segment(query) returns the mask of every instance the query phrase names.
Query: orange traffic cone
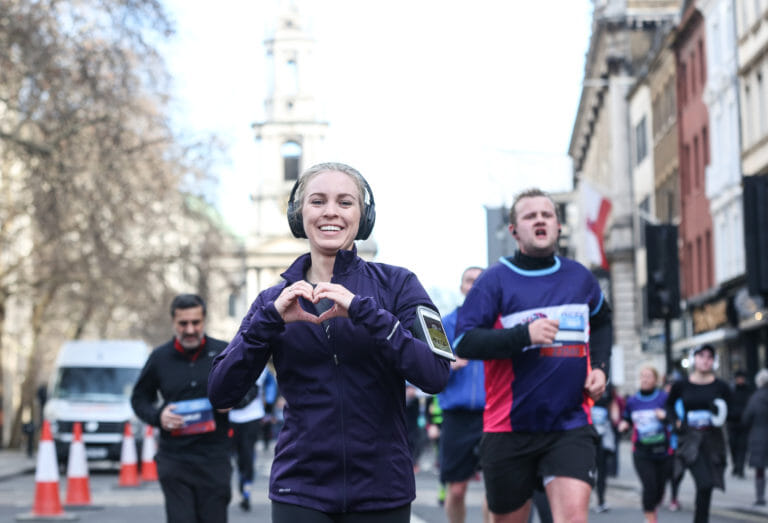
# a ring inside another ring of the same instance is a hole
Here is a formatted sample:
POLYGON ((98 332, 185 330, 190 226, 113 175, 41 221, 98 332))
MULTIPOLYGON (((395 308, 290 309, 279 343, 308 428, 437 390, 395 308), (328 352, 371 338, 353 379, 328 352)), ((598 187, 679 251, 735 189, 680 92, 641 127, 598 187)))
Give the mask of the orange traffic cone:
POLYGON ((157 467, 154 459, 156 452, 156 445, 153 428, 151 426, 147 425, 142 445, 141 478, 142 481, 158 481, 157 467))
POLYGON ((139 486, 138 468, 136 447, 130 424, 131 423, 125 422, 124 434, 121 451, 121 466, 118 484, 119 487, 130 487, 139 486))
POLYGON ((69 506, 70 505, 86 506, 91 504, 89 485, 89 477, 85 447, 82 437, 82 426, 80 422, 75 422, 73 426, 73 440, 70 445, 68 460, 67 475, 67 491, 65 503, 69 506))
POLYGON ((55 448, 49 422, 44 420, 39 444, 35 477, 36 484, 34 501, 31 513, 16 516, 16 520, 68 520, 77 519, 75 515, 68 514, 63 511, 59 495, 59 474, 55 448))

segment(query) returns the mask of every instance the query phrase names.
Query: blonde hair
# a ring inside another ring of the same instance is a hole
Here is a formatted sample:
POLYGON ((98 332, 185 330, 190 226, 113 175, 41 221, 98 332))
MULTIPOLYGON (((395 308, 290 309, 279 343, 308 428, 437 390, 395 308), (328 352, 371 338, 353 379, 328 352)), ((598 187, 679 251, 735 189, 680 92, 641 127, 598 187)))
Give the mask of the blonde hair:
POLYGON ((659 373, 657 369, 652 365, 648 365, 641 367, 640 372, 647 370, 651 372, 654 376, 655 382, 657 385, 659 381, 659 373))

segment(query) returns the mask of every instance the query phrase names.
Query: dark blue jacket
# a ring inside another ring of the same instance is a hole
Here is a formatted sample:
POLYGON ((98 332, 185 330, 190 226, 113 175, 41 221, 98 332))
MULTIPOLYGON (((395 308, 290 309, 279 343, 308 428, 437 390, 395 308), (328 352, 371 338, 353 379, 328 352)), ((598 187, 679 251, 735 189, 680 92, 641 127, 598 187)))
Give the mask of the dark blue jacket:
MULTIPOLYGON (((429 393, 437 393, 447 384, 450 362, 433 354, 425 343, 413 337, 410 330, 417 305, 435 307, 413 273, 390 265, 366 262, 354 250, 338 252, 331 281, 342 285, 355 294, 348 311, 349 318, 332 318, 326 331, 323 326, 302 322, 284 324, 273 303, 284 287, 302 279, 310 265, 309 254, 299 257, 282 276, 287 280, 262 292, 252 305, 233 340, 215 361, 208 381, 209 398, 216 409, 235 405, 272 355, 280 390, 285 399, 284 425, 277 440, 270 481, 269 499, 328 512, 372 511, 403 506, 416 498, 413 465, 408 445, 405 415, 405 379, 429 393)), ((311 310, 312 304, 304 302, 305 309, 311 310)))
MULTIPOLYGON (((484 370, 484 362, 480 360, 469 360, 467 365, 457 370, 451 370, 449 379, 445 389, 437 396, 441 410, 483 410, 485 405, 484 370)), ((454 345, 458 308, 441 319, 452 347, 454 345)))

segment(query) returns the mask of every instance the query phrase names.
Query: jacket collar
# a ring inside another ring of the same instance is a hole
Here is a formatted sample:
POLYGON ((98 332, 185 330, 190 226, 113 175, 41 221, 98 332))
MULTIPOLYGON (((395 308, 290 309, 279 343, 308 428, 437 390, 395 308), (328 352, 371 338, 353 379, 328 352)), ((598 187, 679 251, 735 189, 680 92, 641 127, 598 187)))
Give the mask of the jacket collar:
MULTIPOLYGON (((354 243, 351 250, 339 250, 336 255, 333 272, 333 277, 336 278, 353 270, 361 264, 363 260, 357 256, 357 249, 354 243)), ((297 258, 291 265, 281 276, 290 284, 305 278, 305 274, 311 265, 311 258, 309 253, 305 253, 297 258)))

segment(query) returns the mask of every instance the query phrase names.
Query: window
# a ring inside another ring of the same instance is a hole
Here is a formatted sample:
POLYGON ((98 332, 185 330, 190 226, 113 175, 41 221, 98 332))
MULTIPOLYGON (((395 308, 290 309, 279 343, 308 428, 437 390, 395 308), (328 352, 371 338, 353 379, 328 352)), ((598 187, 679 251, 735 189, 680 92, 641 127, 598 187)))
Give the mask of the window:
POLYGON ((706 126, 702 128, 702 144, 703 162, 703 166, 706 167, 710 162, 709 144, 708 131, 706 126))
POLYGON ((705 279, 703 267, 702 239, 699 235, 696 239, 696 257, 697 275, 698 277, 696 282, 697 286, 696 292, 701 292, 705 287, 705 279))
POLYGON ((647 196, 639 203, 638 208, 640 220, 639 225, 639 245, 646 245, 645 230, 645 224, 650 223, 649 218, 651 217, 650 208, 650 198, 651 197, 647 196))
POLYGON ((692 250, 692 246, 691 242, 687 242, 685 250, 685 288, 685 292, 687 297, 693 296, 693 267, 692 250))
POLYGON ((283 159, 284 177, 285 181, 292 181, 298 179, 301 164, 302 148, 298 143, 292 141, 284 143, 281 147, 281 155, 283 159))
POLYGON ((298 94, 299 88, 299 81, 297 63, 295 59, 290 59, 285 62, 286 81, 285 86, 286 90, 286 94, 294 96, 298 94))
POLYGON ((646 118, 645 115, 635 127, 635 139, 636 145, 635 149, 636 157, 636 165, 639 165, 647 155, 647 141, 646 118))
POLYGON ((755 101, 758 105, 757 109, 758 113, 757 130, 757 134, 756 139, 758 140, 764 136, 766 132, 766 115, 764 95, 764 86, 762 72, 758 71, 756 75, 756 93, 755 101))
POLYGON ((61 367, 55 383, 55 396, 63 398, 75 399, 83 401, 101 401, 105 402, 114 401, 118 398, 129 398, 140 371, 138 368, 86 367, 61 367))
POLYGON ((676 94, 672 80, 670 79, 667 84, 667 89, 666 89, 668 96, 667 95, 666 118, 676 118, 677 103, 676 98, 676 94))
POLYGON ((694 189, 699 187, 700 183, 699 178, 700 174, 699 153, 699 141, 698 136, 694 136, 693 145, 693 166, 692 170, 693 186, 694 189))
POLYGON ((706 81, 706 76, 705 57, 703 41, 702 39, 698 39, 698 52, 699 68, 700 82, 703 87, 706 81))
POLYGON ((690 150, 690 146, 686 144, 683 147, 683 154, 682 165, 680 166, 681 176, 681 183, 683 195, 686 196, 690 193, 691 189, 691 185, 690 150))
POLYGON ((744 145, 748 147, 753 144, 752 121, 752 103, 750 86, 745 81, 744 92, 744 102, 742 114, 743 120, 743 125, 744 145))
POLYGON ((681 107, 685 105, 687 101, 687 68, 685 62, 679 61, 678 90, 681 107))
POLYGON ((714 278, 713 277, 712 250, 712 246, 711 231, 707 230, 705 234, 705 249, 704 258, 706 269, 705 277, 706 285, 707 289, 712 287, 714 278))
POLYGON ((691 52, 688 59, 688 63, 690 67, 690 93, 692 97, 697 89, 696 80, 697 78, 695 69, 696 67, 696 61, 695 52, 691 52))

